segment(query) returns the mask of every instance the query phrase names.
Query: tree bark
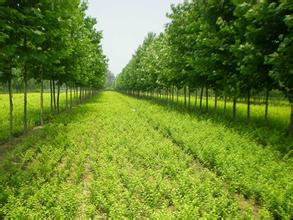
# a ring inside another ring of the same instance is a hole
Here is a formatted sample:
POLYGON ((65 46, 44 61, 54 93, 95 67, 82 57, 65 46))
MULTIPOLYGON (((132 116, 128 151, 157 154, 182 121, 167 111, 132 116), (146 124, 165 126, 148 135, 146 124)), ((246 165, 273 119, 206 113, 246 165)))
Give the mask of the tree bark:
POLYGON ((56 95, 55 84, 55 80, 52 81, 53 87, 53 96, 54 110, 54 114, 56 111, 56 95))
POLYGON ((72 109, 72 84, 70 87, 70 109, 72 109))
POLYGON ((175 99, 177 99, 176 103, 178 104, 179 100, 179 90, 177 86, 176 89, 177 95, 176 93, 177 98, 175 99))
POLYGON ((269 98, 269 89, 266 90, 265 105, 265 121, 266 125, 268 121, 268 106, 269 102, 268 104, 269 98))
POLYGON ((166 98, 168 102, 169 100, 169 91, 167 86, 166 91, 166 98))
POLYGON ((50 104, 51 114, 53 111, 53 93, 52 84, 52 80, 50 80, 50 104))
POLYGON ((82 88, 80 86, 79 99, 79 103, 82 103, 82 88))
POLYGON ((224 114, 226 114, 227 100, 227 95, 225 95, 224 100, 224 114))
POLYGON ((236 121, 236 108, 237 98, 235 97, 233 97, 233 122, 235 125, 236 121))
POLYGON ((68 88, 67 83, 65 84, 66 88, 66 111, 68 111, 68 88))
POLYGON ((292 136, 293 136, 293 102, 291 102, 291 119, 289 131, 289 135, 292 136))
POLYGON ((208 101, 208 86, 206 86, 206 110, 207 114, 209 110, 208 101))
POLYGON ((197 88, 195 91, 195 104, 194 102, 195 106, 195 110, 197 106, 197 88))
POLYGON ((58 82, 57 91, 57 112, 60 113, 60 86, 58 82))
POLYGON ((190 109, 190 108, 191 102, 190 104, 191 100, 191 96, 190 89, 188 86, 188 109, 190 109))
POLYGON ((202 111, 202 103, 203 99, 202 101, 203 97, 203 94, 204 86, 202 86, 200 96, 200 111, 202 111))
POLYGON ((73 103, 76 104, 76 85, 73 85, 73 103))
POLYGON ((215 90, 215 103, 214 107, 215 109, 215 113, 217 111, 217 107, 218 97, 218 92, 219 91, 215 90))
POLYGON ((186 108, 187 101, 186 98, 187 98, 186 95, 186 86, 184 86, 184 108, 186 108))
POLYGON ((77 105, 79 102, 79 87, 77 86, 75 86, 75 104, 77 105))
POLYGON ((25 64, 24 71, 24 119, 23 123, 24 129, 24 133, 28 132, 27 131, 27 64, 25 64))
POLYGON ((10 118, 10 122, 9 137, 9 141, 11 142, 13 138, 13 97, 11 85, 11 80, 10 78, 8 82, 9 98, 9 106, 10 118))
POLYGON ((43 98, 43 89, 44 91, 43 86, 43 73, 44 69, 42 65, 40 80, 41 91, 40 92, 40 123, 42 127, 44 123, 43 112, 44 112, 43 109, 44 111, 43 98))
POLYGON ((248 89, 247 98, 247 119, 246 121, 247 127, 250 123, 250 97, 251 99, 250 89, 248 89))

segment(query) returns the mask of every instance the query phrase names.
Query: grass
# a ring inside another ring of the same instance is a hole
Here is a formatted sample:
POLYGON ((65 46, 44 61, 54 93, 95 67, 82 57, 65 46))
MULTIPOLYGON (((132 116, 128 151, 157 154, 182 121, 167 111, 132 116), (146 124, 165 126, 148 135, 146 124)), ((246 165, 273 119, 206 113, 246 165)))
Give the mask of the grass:
MULTIPOLYGON (((9 134, 9 99, 8 94, 0 94, 0 143, 8 140, 9 134)), ((40 118, 40 93, 28 93, 28 111, 27 115, 28 123, 27 121, 28 128, 32 128, 39 124, 40 118)), ((14 106, 13 115, 13 132, 15 136, 20 135, 23 131, 23 94, 14 94, 13 97, 14 106)), ((50 106, 50 93, 44 93, 44 115, 47 119, 51 117, 50 106)), ((65 102, 65 93, 60 93, 60 100, 61 108, 64 108, 65 102)))
POLYGON ((124 218, 189 219, 202 218, 211 219, 218 218, 257 219, 264 218, 271 219, 275 217, 292 218, 292 159, 281 160, 271 148, 264 149, 249 137, 243 136, 221 124, 216 124, 210 120, 195 117, 185 113, 143 100, 139 100, 113 92, 104 92, 87 103, 76 108, 69 113, 62 113, 42 128, 30 134, 12 149, 7 152, 0 163, 0 218, 124 218))
POLYGON ((229 128, 223 123, 218 123, 208 117, 197 117, 192 114, 188 114, 173 107, 169 108, 160 103, 156 104, 150 104, 146 101, 137 102, 134 98, 129 104, 141 113, 141 117, 146 119, 153 127, 189 152, 203 164, 213 170, 227 181, 233 191, 239 192, 249 198, 254 198, 273 212, 276 217, 281 216, 287 218, 292 217, 293 207, 293 183, 292 173, 293 163, 293 158, 289 157, 283 157, 279 152, 274 150, 274 147, 269 145, 265 148, 255 140, 253 136, 248 133, 243 133, 239 134, 234 128, 229 128))
MULTIPOLYGON (((227 127, 232 128, 242 135, 248 136, 259 143, 261 145, 265 147, 269 147, 280 152, 285 157, 292 157, 293 141, 293 137, 288 135, 288 129, 290 121, 290 111, 291 111, 289 103, 282 101, 282 104, 278 105, 274 104, 269 105, 268 118, 268 122, 264 122, 264 116, 265 106, 253 104, 251 106, 251 118, 249 127, 246 123, 247 111, 247 107, 246 103, 237 103, 237 124, 232 124, 232 102, 227 100, 227 106, 225 114, 224 111, 224 101, 219 99, 217 110, 214 107, 214 100, 211 96, 209 99, 209 112, 205 113, 205 96, 203 99, 203 103, 202 112, 199 111, 199 98, 197 101, 197 106, 195 106, 195 97, 191 97, 191 102, 190 109, 186 110, 191 114, 197 115, 195 116, 204 120, 212 120, 216 123, 221 124, 227 127)), ((143 96, 154 103, 176 109, 181 112, 186 112, 184 105, 184 96, 179 96, 179 101, 177 104, 175 96, 173 104, 164 97, 162 99, 143 96)), ((188 106, 188 99, 187 104, 188 106)))

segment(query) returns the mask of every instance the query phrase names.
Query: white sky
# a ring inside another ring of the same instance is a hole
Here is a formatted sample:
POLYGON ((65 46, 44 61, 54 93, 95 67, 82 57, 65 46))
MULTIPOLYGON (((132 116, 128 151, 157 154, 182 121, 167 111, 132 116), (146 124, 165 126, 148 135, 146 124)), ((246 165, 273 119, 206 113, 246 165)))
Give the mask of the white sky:
POLYGON ((148 32, 161 33, 164 29, 164 25, 169 22, 165 14, 170 11, 171 4, 177 4, 184 1, 182 0, 107 0, 88 0, 89 6, 87 14, 97 19, 98 24, 96 28, 103 31, 103 37, 102 44, 104 52, 109 59, 109 68, 115 75, 119 74, 124 66, 126 65, 137 48, 143 41, 148 32))

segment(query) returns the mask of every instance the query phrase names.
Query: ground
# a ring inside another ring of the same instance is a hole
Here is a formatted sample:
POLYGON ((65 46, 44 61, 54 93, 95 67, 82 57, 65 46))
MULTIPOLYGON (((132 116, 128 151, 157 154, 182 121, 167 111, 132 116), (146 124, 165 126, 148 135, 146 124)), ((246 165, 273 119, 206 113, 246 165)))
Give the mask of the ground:
POLYGON ((264 148, 250 137, 240 135, 234 130, 207 119, 198 118, 192 115, 145 100, 139 100, 114 92, 104 92, 85 104, 75 108, 69 113, 63 113, 41 128, 35 130, 20 140, 6 152, 0 164, 0 208, 0 217, 13 218, 75 218, 79 219, 90 218, 181 218, 257 218, 292 217, 292 159, 280 159, 278 153, 269 148, 264 148))

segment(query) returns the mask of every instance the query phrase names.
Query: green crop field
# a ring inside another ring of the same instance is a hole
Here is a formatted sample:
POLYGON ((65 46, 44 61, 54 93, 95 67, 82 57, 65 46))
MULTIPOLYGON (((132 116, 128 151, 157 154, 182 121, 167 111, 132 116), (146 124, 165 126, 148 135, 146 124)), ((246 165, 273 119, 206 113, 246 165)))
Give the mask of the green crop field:
MULTIPOLYGON (((7 94, 0 94, 0 143, 8 139, 9 133, 9 98, 7 94)), ((31 128, 39 124, 40 118, 40 93, 28 93, 28 127, 31 128)), ((13 115, 13 127, 14 125, 13 131, 14 135, 22 134, 23 130, 23 94, 14 94, 13 97, 14 104, 13 115)), ((47 119, 49 119, 51 114, 50 109, 50 93, 44 93, 44 114, 47 119)), ((65 108, 65 93, 60 93, 60 100, 61 108, 65 108)))
MULTIPOLYGON (((282 127, 287 128, 290 122, 290 106, 289 102, 284 101, 279 104, 269 104, 268 114, 269 122, 272 126, 282 127)), ((264 104, 251 104, 251 116, 252 124, 259 124, 264 123, 264 118, 265 108, 264 104)), ((237 120, 245 122, 247 115, 247 103, 237 102, 237 120)), ((226 114, 227 118, 232 118, 232 102, 227 100, 226 114)), ((221 115, 223 114, 224 104, 224 100, 218 100, 217 105, 217 113, 221 115)), ((209 97, 209 113, 215 113, 214 106, 214 97, 209 97)), ((195 108, 195 97, 191 95, 190 109, 195 108)), ((185 105, 184 104, 184 97, 180 95, 178 101, 181 106, 185 105)), ((203 109, 205 110, 206 105, 205 101, 205 97, 203 97, 203 109)), ((197 110, 199 107, 199 96, 197 99, 197 110)), ((175 96, 173 102, 177 102, 176 98, 175 96)), ((187 99, 187 108, 188 106, 188 97, 187 99)), ((165 96, 162 100, 166 100, 165 96)))
POLYGON ((103 0, 38 1, 0 0, 0 219, 231 219, 293 219, 293 49, 293 10, 291 1, 234 1, 178 0, 162 1, 150 0, 136 4, 131 0, 111 2, 103 0))
POLYGON ((186 101, 186 107, 184 107, 184 96, 178 96, 178 103, 176 95, 174 98, 163 96, 160 98, 156 95, 151 97, 144 95, 140 96, 155 103, 169 106, 183 112, 187 111, 192 115, 207 119, 211 119, 215 122, 223 125, 227 127, 232 127, 245 136, 250 136, 264 146, 270 147, 280 152, 284 155, 288 154, 293 148, 293 137, 286 134, 290 123, 290 106, 288 102, 284 101, 281 103, 270 103, 268 109, 268 122, 264 120, 265 104, 251 104, 251 117, 249 127, 246 123, 247 113, 247 103, 237 102, 237 124, 232 124, 232 107, 233 103, 231 101, 227 101, 226 108, 226 112, 224 112, 224 100, 217 100, 217 109, 215 110, 213 97, 209 97, 209 110, 207 114, 205 111, 206 106, 205 97, 203 98, 202 111, 200 113, 199 104, 199 97, 197 97, 197 102, 195 96, 191 96, 190 105, 188 103, 188 97, 186 101))
POLYGON ((272 219, 276 217, 287 219, 292 218, 293 208, 293 187, 292 158, 283 158, 269 146, 265 148, 249 136, 241 135, 236 131, 209 119, 192 115, 153 101, 138 99, 113 92, 103 92, 83 105, 73 109, 70 113, 62 113, 54 118, 41 129, 31 131, 12 148, 1 154, 0 171, 0 217, 21 219, 26 218, 36 219, 51 218, 115 218, 197 219, 232 218, 242 219, 259 218, 272 219))

